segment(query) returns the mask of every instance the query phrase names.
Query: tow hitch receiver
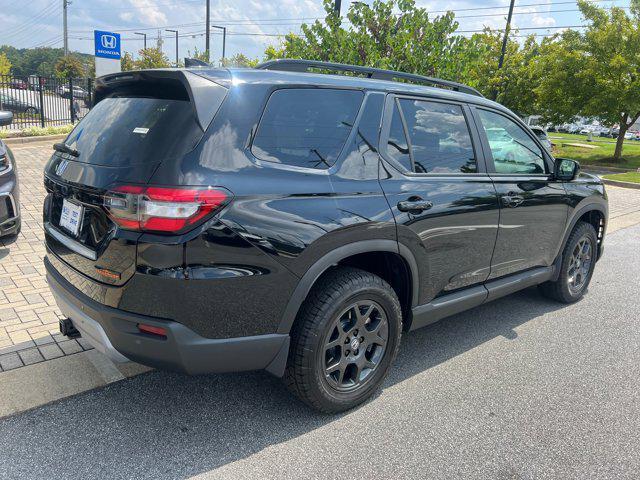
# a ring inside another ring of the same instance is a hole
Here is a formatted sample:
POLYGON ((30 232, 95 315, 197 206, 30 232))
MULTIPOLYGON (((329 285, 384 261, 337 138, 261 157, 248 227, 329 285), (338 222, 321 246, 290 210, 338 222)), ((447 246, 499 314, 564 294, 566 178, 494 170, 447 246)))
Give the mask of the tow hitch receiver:
POLYGON ((72 322, 69 318, 59 320, 59 327, 61 334, 66 336, 70 338, 77 338, 81 336, 80 332, 76 329, 72 322))

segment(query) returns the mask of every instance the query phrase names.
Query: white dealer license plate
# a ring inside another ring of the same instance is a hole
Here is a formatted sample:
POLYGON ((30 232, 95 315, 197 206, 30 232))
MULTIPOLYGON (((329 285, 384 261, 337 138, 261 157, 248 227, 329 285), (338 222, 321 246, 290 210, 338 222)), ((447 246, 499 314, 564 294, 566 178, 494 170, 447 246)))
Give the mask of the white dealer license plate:
POLYGON ((80 226, 83 214, 83 207, 63 199, 62 210, 59 225, 67 230, 75 236, 77 236, 80 226))

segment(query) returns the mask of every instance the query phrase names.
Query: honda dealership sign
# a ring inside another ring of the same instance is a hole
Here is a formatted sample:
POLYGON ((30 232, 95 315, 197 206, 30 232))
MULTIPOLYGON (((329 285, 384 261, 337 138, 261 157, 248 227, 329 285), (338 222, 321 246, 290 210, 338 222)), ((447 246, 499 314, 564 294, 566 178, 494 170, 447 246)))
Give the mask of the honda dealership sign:
POLYGON ((110 32, 94 30, 96 77, 121 71, 120 61, 121 57, 121 41, 120 34, 110 32))

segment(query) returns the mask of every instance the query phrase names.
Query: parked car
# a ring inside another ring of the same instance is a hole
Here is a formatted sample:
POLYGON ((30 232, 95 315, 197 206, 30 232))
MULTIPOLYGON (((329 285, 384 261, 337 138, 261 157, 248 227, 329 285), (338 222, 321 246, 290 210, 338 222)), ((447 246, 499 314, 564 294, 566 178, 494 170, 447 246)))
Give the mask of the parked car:
POLYGON ((7 84, 8 88, 18 89, 19 90, 27 90, 28 88, 28 83, 21 79, 12 79, 7 84))
POLYGON ((9 111, 16 113, 26 113, 30 115, 35 115, 39 113, 39 109, 37 107, 22 101, 10 95, 0 94, 0 108, 9 111))
MULTIPOLYGON (((14 235, 20 232, 21 224, 19 205, 19 189, 17 171, 15 159, 11 151, 4 142, 0 138, 0 237, 4 237, 10 235, 14 235)), ((14 115, 10 112, 4 111, 0 111, 0 126, 6 126, 11 124, 14 115)))
MULTIPOLYGON (((88 92, 84 89, 78 86, 73 86, 73 98, 77 99, 86 100, 89 96, 88 92)), ((64 98, 70 98, 70 91, 68 85, 60 85, 58 89, 57 93, 64 98)))
POLYGON ((552 148, 552 143, 543 127, 537 126, 531 126, 530 129, 536 136, 543 145, 550 152, 552 148))
POLYGON ((47 249, 45 262, 49 286, 63 315, 62 334, 82 337, 115 361, 133 361, 192 374, 263 369, 284 379, 289 388, 309 405, 326 412, 344 411, 366 400, 381 385, 398 351, 401 334, 535 284, 550 297, 569 304, 583 297, 602 251, 607 217, 607 198, 600 178, 582 173, 574 160, 554 159, 538 138, 515 114, 469 87, 452 82, 375 69, 298 60, 270 61, 253 69, 187 68, 109 74, 96 80, 95 106, 56 149, 45 168, 44 225, 47 249), (353 72, 352 76, 309 73, 309 69, 353 72), (403 79, 424 84, 401 83, 389 79, 403 79))

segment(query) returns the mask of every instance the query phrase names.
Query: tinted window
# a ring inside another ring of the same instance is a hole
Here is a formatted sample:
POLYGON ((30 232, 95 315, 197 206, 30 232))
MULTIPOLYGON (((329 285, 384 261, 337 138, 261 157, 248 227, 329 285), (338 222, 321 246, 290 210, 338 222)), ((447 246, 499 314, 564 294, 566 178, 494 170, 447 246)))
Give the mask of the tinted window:
POLYGON ((477 171, 475 158, 471 138, 461 106, 443 103, 402 99, 400 101, 410 140, 415 172, 420 173, 472 173, 477 171))
POLYGON ((66 143, 80 152, 79 161, 93 164, 117 166, 148 162, 154 162, 182 155, 193 149, 203 134, 197 123, 194 111, 189 101, 146 98, 106 98, 98 103, 82 120, 67 138, 66 143))
POLYGON ((488 140, 495 167, 496 173, 530 174, 545 173, 545 167, 544 158, 541 150, 525 130, 512 120, 502 115, 485 110, 477 109, 488 140))
POLYGON ((252 153, 259 159, 290 165, 320 169, 327 168, 335 163, 350 133, 363 97, 363 92, 348 90, 314 89, 283 89, 273 93, 269 99, 252 145, 252 153))
POLYGON ((397 103, 394 102, 394 109, 386 151, 388 155, 402 165, 406 170, 411 171, 412 167, 409 152, 408 144, 406 138, 405 132, 397 103))

